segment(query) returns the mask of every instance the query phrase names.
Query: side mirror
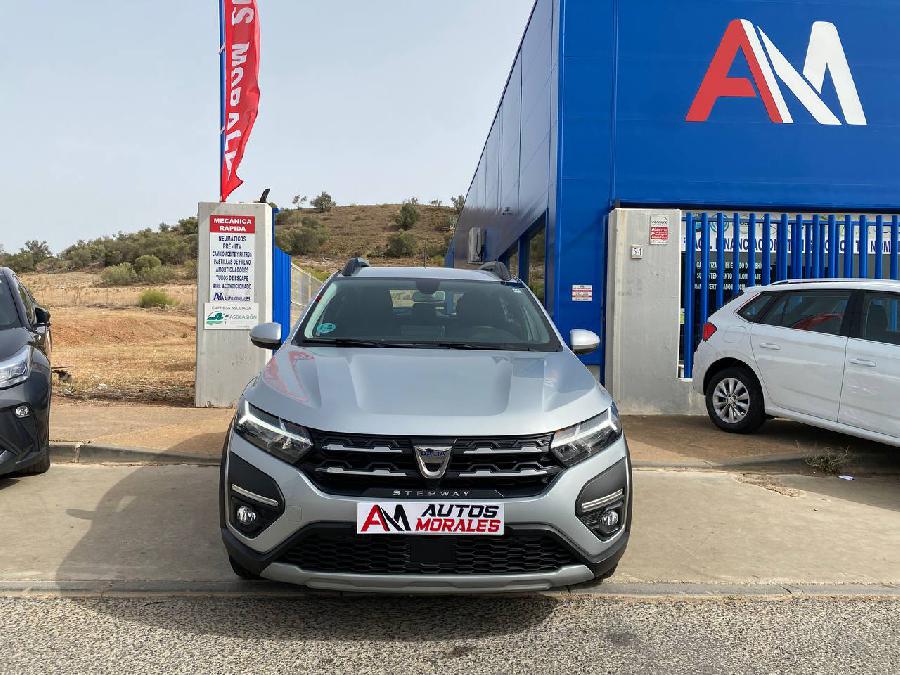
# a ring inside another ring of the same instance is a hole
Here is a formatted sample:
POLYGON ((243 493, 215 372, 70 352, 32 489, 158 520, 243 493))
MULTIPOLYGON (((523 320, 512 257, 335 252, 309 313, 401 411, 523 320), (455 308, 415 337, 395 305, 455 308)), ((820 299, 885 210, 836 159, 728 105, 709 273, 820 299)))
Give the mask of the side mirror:
POLYGON ((272 322, 260 324, 254 327, 250 333, 250 340, 253 345, 262 349, 276 350, 281 347, 282 343, 281 334, 282 336, 282 328, 280 324, 272 322))
POLYGON ((584 355, 589 354, 597 350, 600 344, 600 339, 597 334, 591 331, 580 329, 573 329, 570 333, 570 345, 573 352, 578 355, 584 355))
POLYGON ((50 312, 46 309, 37 305, 35 308, 35 318, 37 326, 49 326, 51 317, 50 312))

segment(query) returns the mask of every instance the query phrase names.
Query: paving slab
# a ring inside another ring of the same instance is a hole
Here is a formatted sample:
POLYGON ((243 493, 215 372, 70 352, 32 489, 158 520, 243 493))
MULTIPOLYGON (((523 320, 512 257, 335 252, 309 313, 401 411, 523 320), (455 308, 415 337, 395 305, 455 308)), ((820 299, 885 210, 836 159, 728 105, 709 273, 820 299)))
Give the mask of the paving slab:
MULTIPOLYGON (((834 478, 749 475, 722 472, 639 470, 635 472, 635 504, 632 540, 612 584, 777 585, 841 585, 900 586, 900 480, 881 477, 847 483, 834 478)), ((217 469, 210 467, 57 465, 43 476, 0 479, 0 512, 17 514, 0 522, 0 582, 156 582, 183 590, 209 583, 234 581, 218 534, 217 469)))

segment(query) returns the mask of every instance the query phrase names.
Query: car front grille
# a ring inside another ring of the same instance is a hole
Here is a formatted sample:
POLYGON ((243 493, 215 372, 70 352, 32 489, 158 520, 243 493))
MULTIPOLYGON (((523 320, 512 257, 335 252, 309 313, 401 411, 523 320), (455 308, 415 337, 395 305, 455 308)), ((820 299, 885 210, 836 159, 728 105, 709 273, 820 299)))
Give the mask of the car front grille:
POLYGON ((327 493, 354 496, 377 495, 386 490, 450 490, 469 491, 471 496, 498 497, 533 496, 542 492, 564 468, 550 451, 551 434, 516 437, 475 438, 436 438, 420 439, 320 432, 312 431, 313 448, 303 457, 298 466, 317 487, 327 493), (436 480, 425 479, 419 470, 414 452, 414 444, 427 444, 452 446, 451 458, 444 476, 436 480))
POLYGON ((276 558, 276 562, 293 565, 310 572, 395 575, 402 574, 431 574, 486 575, 552 572, 569 565, 584 564, 565 544, 552 534, 541 531, 508 531, 502 536, 460 536, 356 535, 352 526, 311 526, 302 536, 276 558))

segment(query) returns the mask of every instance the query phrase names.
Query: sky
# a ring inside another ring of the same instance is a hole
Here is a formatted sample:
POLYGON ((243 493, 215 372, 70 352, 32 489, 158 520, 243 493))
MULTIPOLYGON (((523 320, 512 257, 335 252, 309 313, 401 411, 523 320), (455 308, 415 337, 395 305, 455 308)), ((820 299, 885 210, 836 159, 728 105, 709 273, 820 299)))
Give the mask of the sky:
MULTIPOLYGON (((5 132, 0 151, 0 246, 13 253, 28 239, 47 240, 55 253, 78 240, 142 229, 196 214, 197 202, 217 200, 219 137, 217 0, 36 0, 17 4, 0 49, 2 92, 0 119, 5 132)), ((246 182, 228 201, 256 201, 265 187, 273 188, 269 200, 287 207, 295 194, 312 196, 327 189, 340 205, 397 202, 414 195, 424 202, 466 193, 534 0, 259 0, 262 36, 260 113, 239 174, 246 182)))

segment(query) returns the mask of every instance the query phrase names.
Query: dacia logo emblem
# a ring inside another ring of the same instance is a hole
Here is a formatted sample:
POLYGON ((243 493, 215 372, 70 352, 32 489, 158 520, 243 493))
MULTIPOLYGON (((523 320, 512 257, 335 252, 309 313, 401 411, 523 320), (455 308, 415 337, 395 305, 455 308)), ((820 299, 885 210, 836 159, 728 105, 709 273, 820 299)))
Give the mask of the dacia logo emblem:
POLYGON ((426 445, 415 445, 414 450, 417 463, 420 472, 424 478, 435 480, 442 478, 444 476, 452 454, 452 446, 426 445))

